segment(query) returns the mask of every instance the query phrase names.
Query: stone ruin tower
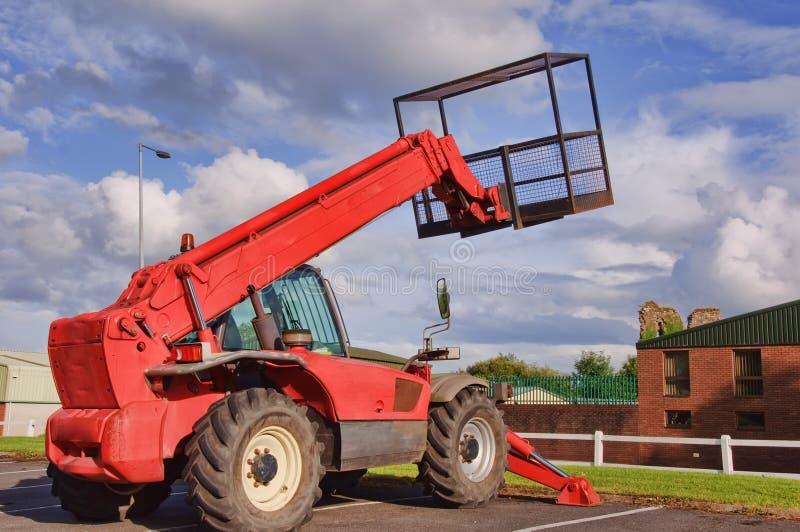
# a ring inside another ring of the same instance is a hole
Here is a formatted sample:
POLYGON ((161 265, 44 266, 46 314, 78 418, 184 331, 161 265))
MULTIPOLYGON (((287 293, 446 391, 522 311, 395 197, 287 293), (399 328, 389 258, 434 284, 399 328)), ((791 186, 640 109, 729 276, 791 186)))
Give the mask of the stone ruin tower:
POLYGON ((708 307, 704 308, 698 308, 693 310, 689 315, 687 319, 687 327, 691 328, 718 321, 721 319, 721 312, 719 308, 713 308, 708 307))
POLYGON ((649 301, 642 304, 639 311, 640 335, 640 340, 644 340, 683 330, 683 324, 681 316, 674 308, 666 306, 661 306, 653 301, 649 301))

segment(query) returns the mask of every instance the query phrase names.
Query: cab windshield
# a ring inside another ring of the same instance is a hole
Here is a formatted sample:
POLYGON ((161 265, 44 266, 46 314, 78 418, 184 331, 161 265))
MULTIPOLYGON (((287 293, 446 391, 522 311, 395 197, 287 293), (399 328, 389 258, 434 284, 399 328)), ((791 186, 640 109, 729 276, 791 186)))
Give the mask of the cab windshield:
MULTIPOLYGON (((344 356, 343 346, 322 280, 315 270, 309 267, 301 267, 285 275, 260 291, 259 295, 266 314, 271 315, 275 323, 274 347, 280 349, 280 334, 287 329, 307 329, 311 331, 313 341, 311 350, 317 353, 344 356)), ((246 299, 232 308, 225 319, 225 325, 222 337, 222 346, 224 350, 256 350, 260 349, 251 320, 255 315, 250 299, 246 299)))

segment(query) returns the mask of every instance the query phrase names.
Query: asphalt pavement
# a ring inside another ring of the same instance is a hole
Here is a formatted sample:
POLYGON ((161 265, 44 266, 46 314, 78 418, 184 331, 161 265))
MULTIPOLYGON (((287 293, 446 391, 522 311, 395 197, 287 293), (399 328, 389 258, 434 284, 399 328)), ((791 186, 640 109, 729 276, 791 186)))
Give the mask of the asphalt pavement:
MULTIPOLYGON (((303 527, 303 531, 365 531, 462 532, 466 530, 522 532, 556 528, 567 531, 641 530, 651 532, 672 530, 777 531, 800 531, 800 522, 774 520, 757 517, 721 514, 614 503, 607 503, 591 508, 559 506, 548 500, 502 497, 481 509, 446 509, 435 506, 419 487, 398 484, 355 488, 346 494, 323 499, 315 508, 313 520, 303 527)), ((45 473, 46 463, 40 462, 0 462, 0 529, 63 531, 140 531, 144 530, 175 531, 199 530, 193 511, 184 501, 186 487, 179 481, 173 487, 173 493, 154 515, 132 521, 96 524, 78 522, 71 513, 63 511, 57 498, 50 495, 50 480, 45 473)))

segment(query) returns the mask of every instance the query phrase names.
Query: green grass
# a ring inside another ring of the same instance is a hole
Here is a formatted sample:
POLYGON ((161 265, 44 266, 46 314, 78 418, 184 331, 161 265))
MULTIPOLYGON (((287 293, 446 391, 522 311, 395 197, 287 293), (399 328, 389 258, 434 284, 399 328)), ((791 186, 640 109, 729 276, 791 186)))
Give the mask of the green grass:
MULTIPOLYGON (((684 472, 627 468, 567 466, 565 470, 572 475, 585 477, 590 481, 598 493, 655 498, 667 501, 696 501, 740 505, 751 509, 768 508, 799 508, 800 481, 795 480, 744 475, 725 475, 716 473, 684 472)), ((405 465, 369 469, 368 478, 397 478, 404 482, 411 482, 416 477, 417 469, 415 465, 405 465)), ((556 495, 555 491, 513 474, 506 473, 506 487, 556 495)))
POLYGON ((11 453, 14 458, 23 459, 45 459, 44 439, 44 435, 32 437, 18 437, 12 436, 4 437, 0 437, 0 453, 11 453))

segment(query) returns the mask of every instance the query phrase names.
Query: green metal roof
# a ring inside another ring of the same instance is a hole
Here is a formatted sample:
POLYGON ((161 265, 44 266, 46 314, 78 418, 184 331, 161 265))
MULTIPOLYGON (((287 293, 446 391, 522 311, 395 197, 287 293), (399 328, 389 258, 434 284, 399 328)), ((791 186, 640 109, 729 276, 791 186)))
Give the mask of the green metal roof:
POLYGON ((642 349, 687 348, 702 347, 746 346, 785 345, 800 345, 800 299, 748 313, 651 339, 638 342, 635 347, 642 349))

